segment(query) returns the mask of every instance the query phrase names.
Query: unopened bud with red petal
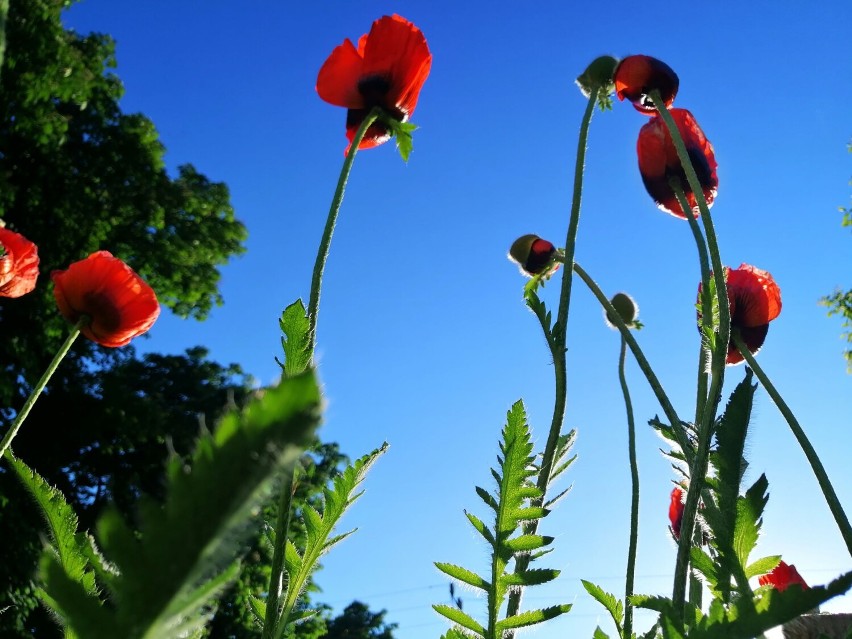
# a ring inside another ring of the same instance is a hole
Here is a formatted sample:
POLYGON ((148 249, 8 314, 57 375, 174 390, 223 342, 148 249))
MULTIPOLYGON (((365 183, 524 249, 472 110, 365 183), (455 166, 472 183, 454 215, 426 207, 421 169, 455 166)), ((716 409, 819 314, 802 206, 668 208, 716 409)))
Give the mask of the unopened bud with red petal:
MULTIPOLYGON (((622 320, 628 327, 634 327, 638 313, 638 306, 634 300, 626 293, 618 292, 611 298, 610 302, 622 320)), ((604 316, 606 324, 613 329, 617 328, 616 323, 609 312, 605 311, 604 316)))
POLYGON ((666 64, 660 60, 646 55, 632 55, 624 58, 618 65, 614 73, 615 92, 619 100, 628 99, 638 111, 651 116, 656 112, 656 108, 650 97, 650 93, 655 90, 659 91, 661 97, 667 108, 671 106, 677 93, 679 85, 679 79, 676 73, 666 64))
POLYGON ((552 264, 556 249, 552 243, 534 234, 528 234, 518 238, 512 245, 509 251, 509 258, 518 264, 522 272, 530 276, 544 273, 552 264))

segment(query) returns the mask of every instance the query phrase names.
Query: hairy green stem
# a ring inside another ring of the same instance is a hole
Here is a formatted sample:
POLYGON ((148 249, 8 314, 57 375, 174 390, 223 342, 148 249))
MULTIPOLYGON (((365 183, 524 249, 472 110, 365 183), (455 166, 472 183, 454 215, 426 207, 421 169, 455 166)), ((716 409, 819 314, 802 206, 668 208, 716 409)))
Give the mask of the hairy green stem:
POLYGON ((292 504, 297 472, 295 468, 292 474, 285 475, 279 496, 278 507, 278 515, 274 534, 275 540, 271 568, 271 573, 266 604, 266 612, 262 632, 261 639, 270 639, 278 635, 277 628, 286 626, 287 619, 279 616, 280 601, 283 594, 288 590, 288 577, 285 573, 284 566, 284 557, 286 542, 288 536, 292 510, 292 504))
MULTIPOLYGON (((330 249, 330 244, 352 165, 359 146, 369 128, 382 114, 382 110, 375 106, 365 118, 357 130, 343 163, 314 264, 308 310, 309 326, 309 350, 312 359, 316 343, 316 333, 322 277, 330 249)), ((292 507, 292 492, 296 482, 297 470, 294 466, 292 473, 283 479, 279 498, 276 522, 273 554, 262 639, 267 639, 281 635, 287 622, 286 615, 279 617, 280 598, 286 590, 286 579, 284 567, 284 557, 289 530, 292 507)))
MULTIPOLYGON (((554 362, 555 386, 555 398, 551 424, 542 458, 537 484, 542 493, 542 503, 548 487, 556 448, 563 424, 567 397, 567 376, 566 349, 567 329, 572 283, 572 269, 568 265, 563 271, 557 318, 552 339, 546 335, 550 327, 544 329, 554 362)), ((581 122, 575 161, 573 195, 565 246, 564 263, 569 265, 573 263, 574 258, 582 194, 584 169, 589 127, 600 88, 596 86, 591 90, 588 102, 581 122)), ((518 614, 522 595, 522 589, 517 589, 510 594, 507 606, 507 617, 518 614)), ((516 560, 515 573, 525 571, 529 565, 529 555, 522 555, 516 560)), ((533 534, 537 531, 538 520, 534 520, 524 531, 533 534)))
POLYGON ((686 587, 693 528, 700 495, 707 469, 707 460, 715 417, 721 397, 725 368, 725 361, 730 334, 730 312, 723 269, 717 240, 708 205, 703 195, 703 190, 691 161, 684 142, 675 122, 658 93, 655 89, 650 95, 669 133, 700 211, 710 256, 719 308, 719 328, 711 358, 711 377, 707 399, 698 428, 698 448, 690 473, 690 484, 685 504, 675 570, 672 599, 675 611, 681 621, 686 594, 686 587))
POLYGON ((609 300, 597 284, 578 263, 574 262, 573 268, 576 273, 584 282, 605 310, 610 320, 618 329, 646 378, 672 427, 672 431, 678 439, 680 445, 687 451, 680 419, 639 345, 636 341, 631 332, 609 300))
POLYGON ((635 567, 638 538, 639 479, 638 467, 636 451, 636 442, 634 416, 632 404, 625 374, 625 363, 627 346, 626 341, 622 337, 619 360, 618 372, 626 409, 628 429, 628 450, 631 473, 631 502, 629 543, 625 584, 624 635, 625 639, 632 639, 633 608, 629 598, 633 595, 635 567))
POLYGON ((850 554, 852 556, 852 527, 821 461, 819 457, 793 413, 769 379, 739 335, 738 331, 734 330, 732 334, 732 340, 772 399, 788 423, 793 434, 804 453, 812 469, 850 554))
POLYGON ((309 352, 313 354, 316 342, 316 330, 323 273, 330 249, 330 245, 348 179, 358 148, 368 129, 383 112, 379 107, 374 107, 364 120, 358 129, 353 139, 343 164, 331 204, 313 269, 308 311, 309 323, 309 352))
POLYGON ((76 324, 54 357, 30 394, 28 398, 0 442, 0 459, 3 456, 44 389, 80 333, 81 329, 89 323, 91 318, 83 315, 76 324))

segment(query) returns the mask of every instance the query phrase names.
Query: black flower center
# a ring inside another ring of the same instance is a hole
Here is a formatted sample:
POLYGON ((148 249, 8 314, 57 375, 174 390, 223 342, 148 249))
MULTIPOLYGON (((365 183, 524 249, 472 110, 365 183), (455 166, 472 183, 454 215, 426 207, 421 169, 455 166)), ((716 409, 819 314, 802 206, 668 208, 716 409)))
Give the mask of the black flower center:
POLYGON ((388 77, 381 75, 372 75, 360 79, 357 86, 359 91, 364 99, 365 107, 369 109, 375 106, 387 106, 385 103, 385 98, 391 86, 388 77))

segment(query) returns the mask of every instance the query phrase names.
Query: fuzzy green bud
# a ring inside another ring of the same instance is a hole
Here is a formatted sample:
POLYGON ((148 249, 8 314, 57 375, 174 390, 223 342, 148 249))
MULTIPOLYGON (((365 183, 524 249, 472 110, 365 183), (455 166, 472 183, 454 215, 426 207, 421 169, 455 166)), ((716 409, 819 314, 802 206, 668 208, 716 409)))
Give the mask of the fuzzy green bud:
MULTIPOLYGON (((611 298, 610 302, 624 323, 629 327, 635 327, 637 324, 638 307, 634 300, 628 295, 620 292, 616 294, 611 298)), ((610 328, 616 328, 615 322, 608 311, 605 314, 605 321, 610 328)))

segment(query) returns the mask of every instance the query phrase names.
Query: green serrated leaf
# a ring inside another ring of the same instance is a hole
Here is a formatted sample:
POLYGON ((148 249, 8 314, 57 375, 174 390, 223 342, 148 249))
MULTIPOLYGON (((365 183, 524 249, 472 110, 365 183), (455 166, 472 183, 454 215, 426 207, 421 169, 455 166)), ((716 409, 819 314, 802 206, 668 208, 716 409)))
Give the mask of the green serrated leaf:
POLYGON ((615 624, 619 636, 623 635, 624 612, 623 608, 624 604, 612 594, 605 591, 594 583, 585 580, 581 580, 582 585, 589 595, 593 597, 599 603, 609 612, 615 624))
POLYGON ((707 582, 709 589, 715 594, 719 592, 718 586, 717 565, 703 549, 694 545, 690 552, 690 561, 692 568, 699 572, 707 582))
POLYGON ((493 534, 484 523, 474 515, 466 511, 465 510, 465 515, 473 526, 493 548, 496 544, 496 542, 493 534))
POLYGON ((161 508, 147 507, 140 517, 140 536, 133 535, 114 510, 106 512, 97 525, 104 554, 113 561, 121 575, 114 581, 116 608, 113 623, 105 626, 106 637, 168 636, 169 629, 193 623, 190 617, 202 614, 210 601, 197 596, 205 591, 212 599, 217 589, 204 589, 211 583, 215 584, 240 552, 243 542, 252 531, 251 516, 270 493, 275 476, 290 472, 319 421, 320 394, 314 375, 309 372, 283 381, 276 387, 265 391, 243 411, 233 411, 224 417, 214 433, 203 435, 188 467, 179 472, 171 470, 167 484, 167 499, 161 508))
POLYGON ((495 499, 489 492, 482 488, 476 485, 475 490, 476 492, 485 503, 497 513, 499 506, 495 499))
POLYGON ((534 535, 528 534, 512 538, 507 540, 504 545, 508 549, 513 553, 526 552, 537 550, 552 543, 554 538, 550 536, 534 535))
POLYGON ((485 637, 485 629, 471 617, 457 608, 443 604, 432 604, 434 610, 448 619, 478 636, 485 637))
POLYGON ((598 626, 597 626, 593 634, 593 639, 610 639, 608 635, 602 631, 602 629, 598 626))
POLYGON ((572 604, 562 604, 540 609, 528 611, 500 620, 496 625, 496 636, 501 636, 505 631, 515 629, 528 627, 552 619, 570 611, 572 604))
POLYGON ((111 621, 111 616, 100 600, 93 596, 79 580, 72 579, 59 559, 54 553, 44 552, 39 563, 39 569, 42 585, 36 592, 40 600, 56 614, 65 631, 65 637, 72 636, 88 639, 106 639, 111 636, 108 631, 111 621))
POLYGON ((300 298, 285 308, 279 321, 279 325, 282 332, 281 342, 284 354, 284 361, 281 365, 285 377, 293 377, 306 371, 310 365, 312 356, 310 345, 310 321, 305 306, 300 298))
POLYGON ((487 591, 491 587, 490 583, 475 573, 458 565, 442 562, 435 562, 435 566, 440 570, 452 578, 478 589, 487 591))
POLYGON ((396 139, 396 143, 398 151, 403 160, 407 162, 413 148, 413 141, 412 132, 419 127, 409 122, 402 122, 386 115, 380 119, 389 129, 392 134, 396 139))
POLYGON ((334 544, 346 537, 349 533, 332 538, 332 533, 346 511, 363 494, 356 491, 365 478, 366 474, 380 456, 388 450, 388 444, 384 442, 381 447, 358 459, 341 473, 335 476, 330 487, 324 491, 324 506, 321 514, 310 506, 303 509, 304 521, 311 530, 304 549, 297 560, 294 554, 295 548, 290 549, 291 543, 288 539, 285 553, 289 553, 290 559, 285 555, 285 565, 293 565, 293 570, 288 569, 289 583, 281 604, 281 611, 271 636, 281 636, 289 624, 294 623, 294 616, 297 612, 296 605, 308 579, 316 568, 320 557, 334 544))
POLYGON ((535 586, 544 584, 554 580, 558 577, 561 571, 554 569, 529 569, 522 572, 515 572, 505 575, 500 578, 501 587, 505 587, 510 588, 535 586))
POLYGON ((769 556, 758 559, 748 565, 745 570, 747 578, 752 578, 756 576, 765 574, 770 572, 777 567, 781 559, 781 555, 775 555, 773 556, 769 556))
POLYGON ((249 609, 258 629, 261 629, 266 615, 266 602, 262 599, 253 595, 249 595, 249 609))
POLYGON ((90 552, 88 538, 77 533, 78 519, 73 509, 59 490, 51 486, 36 472, 12 454, 10 449, 6 454, 7 459, 21 482, 38 505, 47 525, 50 543, 58 561, 68 578, 82 585, 87 593, 97 599, 97 589, 94 582, 94 575, 89 566, 88 556, 90 552))
MULTIPOLYGON (((745 377, 731 394, 716 432, 716 450, 710 459, 717 470, 717 477, 709 483, 715 503, 713 508, 704 515, 712 534, 712 542, 718 552, 716 564, 717 589, 723 601, 729 601, 731 594, 731 576, 735 578, 739 592, 747 596, 750 592, 744 573, 747 557, 734 547, 738 515, 738 503, 741 480, 745 469, 744 452, 756 385, 751 383, 753 374, 750 369, 746 369, 745 377)), ((753 540, 757 539, 755 528, 753 540)), ((751 551, 753 545, 746 550, 751 551)))
POLYGON ((747 490, 745 496, 738 499, 736 505, 736 516, 733 543, 735 553, 744 568, 747 564, 749 555, 755 547, 759 534, 762 521, 762 514, 768 500, 768 481, 763 473, 751 488, 747 490))

